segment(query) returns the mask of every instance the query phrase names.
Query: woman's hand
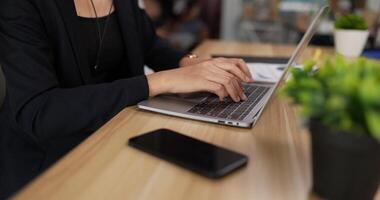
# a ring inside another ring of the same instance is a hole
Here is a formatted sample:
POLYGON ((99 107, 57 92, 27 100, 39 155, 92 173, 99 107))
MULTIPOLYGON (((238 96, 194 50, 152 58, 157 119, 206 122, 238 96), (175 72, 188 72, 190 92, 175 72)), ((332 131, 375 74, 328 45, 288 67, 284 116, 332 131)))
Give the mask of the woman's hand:
POLYGON ((192 66, 203 62, 212 59, 212 58, 208 56, 204 57, 206 56, 199 57, 198 55, 194 54, 190 53, 192 54, 189 54, 189 55, 182 58, 179 63, 179 66, 182 67, 192 66))
POLYGON ((244 61, 240 59, 234 59, 218 58, 216 59, 212 59, 190 66, 167 71, 158 72, 147 76, 149 84, 151 97, 165 93, 181 93, 204 92, 210 92, 218 95, 221 101, 223 101, 225 97, 229 96, 236 102, 247 99, 240 82, 253 82, 252 78, 248 68, 244 61))

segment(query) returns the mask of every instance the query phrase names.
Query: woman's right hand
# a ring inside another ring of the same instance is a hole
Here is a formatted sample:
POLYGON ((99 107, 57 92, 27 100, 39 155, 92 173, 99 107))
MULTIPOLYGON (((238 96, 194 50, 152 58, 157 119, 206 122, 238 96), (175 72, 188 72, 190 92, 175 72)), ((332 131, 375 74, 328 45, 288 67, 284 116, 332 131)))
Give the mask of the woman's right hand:
POLYGON ((251 82, 253 81, 247 66, 243 60, 239 59, 216 58, 205 61, 192 66, 185 67, 166 71, 158 72, 147 76, 150 90, 150 97, 165 93, 181 93, 204 92, 210 92, 216 94, 222 102, 225 97, 230 97, 236 102, 243 100, 247 100, 247 96, 244 94, 244 90, 241 85, 241 82, 251 82))

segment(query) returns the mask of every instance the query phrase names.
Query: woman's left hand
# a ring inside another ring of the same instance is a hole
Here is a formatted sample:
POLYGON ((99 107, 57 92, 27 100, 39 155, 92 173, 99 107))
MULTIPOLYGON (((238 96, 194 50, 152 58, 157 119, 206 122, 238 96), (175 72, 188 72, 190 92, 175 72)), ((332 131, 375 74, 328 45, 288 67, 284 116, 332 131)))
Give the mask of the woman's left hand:
MULTIPOLYGON (((248 77, 252 78, 249 68, 245 61, 243 59, 233 58, 227 58, 219 57, 221 58, 216 58, 218 59, 224 62, 225 62, 238 66, 248 77)), ((181 67, 185 67, 197 65, 197 64, 213 59, 210 57, 198 57, 198 56, 195 58, 185 57, 181 59, 179 66, 181 67)))

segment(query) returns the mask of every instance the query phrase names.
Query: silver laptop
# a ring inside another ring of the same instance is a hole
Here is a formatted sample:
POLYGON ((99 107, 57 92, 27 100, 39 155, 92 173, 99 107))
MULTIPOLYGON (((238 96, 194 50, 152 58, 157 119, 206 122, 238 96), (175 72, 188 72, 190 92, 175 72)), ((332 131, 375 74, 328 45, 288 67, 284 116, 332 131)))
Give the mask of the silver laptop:
POLYGON ((221 102, 216 95, 207 93, 200 93, 185 95, 161 95, 151 99, 142 102, 138 104, 138 108, 159 113, 185 118, 233 126, 249 128, 255 125, 262 113, 264 109, 269 102, 274 93, 282 82, 286 79, 289 69, 304 51, 318 28, 321 21, 330 9, 326 6, 321 8, 312 22, 304 36, 293 53, 284 70, 280 79, 275 83, 259 83, 243 84, 248 100, 236 103, 231 100, 221 102))

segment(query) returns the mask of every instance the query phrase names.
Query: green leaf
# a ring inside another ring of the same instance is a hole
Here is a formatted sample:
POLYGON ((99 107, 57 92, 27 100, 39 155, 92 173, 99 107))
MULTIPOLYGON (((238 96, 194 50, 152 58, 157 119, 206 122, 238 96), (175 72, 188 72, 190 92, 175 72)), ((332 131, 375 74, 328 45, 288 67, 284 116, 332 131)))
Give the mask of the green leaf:
POLYGON ((366 30, 368 29, 368 25, 364 18, 358 15, 354 14, 350 14, 340 17, 335 23, 335 28, 340 29, 360 30, 366 30))
POLYGON ((374 137, 378 139, 379 142, 380 140, 380 113, 378 112, 373 111, 369 111, 367 112, 366 113, 366 118, 368 127, 374 137))
POLYGON ((326 125, 331 127, 350 132, 355 133, 372 135, 380 141, 380 63, 376 63, 364 58, 360 58, 355 60, 348 60, 342 56, 328 59, 324 62, 317 65, 314 61, 306 61, 303 69, 291 69, 291 78, 285 85, 281 92, 295 103, 300 106, 301 113, 304 117, 317 118, 326 125), (320 71, 314 72, 313 67, 317 67, 320 71))

